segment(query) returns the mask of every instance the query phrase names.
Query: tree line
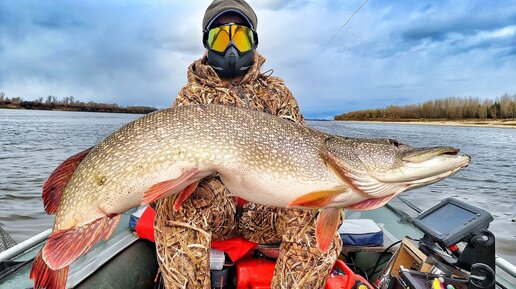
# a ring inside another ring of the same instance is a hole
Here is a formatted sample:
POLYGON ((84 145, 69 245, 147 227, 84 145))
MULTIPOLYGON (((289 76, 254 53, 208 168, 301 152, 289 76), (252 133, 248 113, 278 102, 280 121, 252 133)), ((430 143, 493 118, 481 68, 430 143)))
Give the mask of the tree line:
POLYGON ((59 99, 56 96, 50 95, 45 98, 40 97, 35 100, 29 101, 24 100, 20 97, 15 97, 9 98, 2 92, 0 92, 0 108, 21 109, 55 110, 78 111, 103 112, 130 113, 146 114, 158 110, 154 107, 142 106, 128 106, 124 107, 114 103, 100 103, 89 101, 90 102, 85 102, 77 100, 72 96, 70 96, 59 99))
POLYGON ((419 104, 412 104, 400 106, 391 105, 385 108, 363 110, 346 113, 335 116, 334 120, 387 120, 420 119, 512 119, 516 118, 516 94, 512 95, 505 94, 495 99, 486 99, 482 100, 477 97, 452 97, 427 101, 419 104))

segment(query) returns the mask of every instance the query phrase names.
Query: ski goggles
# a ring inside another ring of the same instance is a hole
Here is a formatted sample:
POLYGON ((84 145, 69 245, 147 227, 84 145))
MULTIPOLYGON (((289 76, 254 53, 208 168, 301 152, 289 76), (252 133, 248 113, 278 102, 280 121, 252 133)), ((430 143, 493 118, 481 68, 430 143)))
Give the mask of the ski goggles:
POLYGON ((232 42, 239 52, 246 52, 252 49, 256 46, 257 42, 257 34, 251 28, 237 24, 231 23, 217 27, 207 30, 204 34, 204 43, 206 47, 215 51, 220 52, 224 52, 232 42))

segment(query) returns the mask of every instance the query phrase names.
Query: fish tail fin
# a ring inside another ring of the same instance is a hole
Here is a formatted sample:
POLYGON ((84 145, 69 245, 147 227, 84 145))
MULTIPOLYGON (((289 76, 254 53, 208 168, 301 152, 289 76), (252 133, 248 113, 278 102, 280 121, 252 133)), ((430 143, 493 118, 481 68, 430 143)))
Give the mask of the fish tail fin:
POLYGON ((42 288, 51 289, 64 289, 66 286, 67 277, 68 273, 68 265, 62 268, 57 270, 50 269, 43 259, 42 256, 42 252, 40 251, 35 258, 33 264, 30 274, 30 279, 34 280, 34 289, 44 289, 42 288))
POLYGON ((86 252, 96 243, 101 240, 107 240, 116 228, 120 218, 119 214, 100 218, 88 224, 79 227, 56 231, 51 234, 42 250, 42 257, 43 259, 50 269, 57 270, 65 267, 69 265, 73 262, 80 256, 86 252))
POLYGON ((327 252, 330 246, 332 240, 334 236, 337 231, 342 215, 342 210, 337 208, 330 208, 323 210, 319 213, 316 226, 316 235, 317 245, 320 251, 323 253, 327 252))
POLYGON ((82 160, 86 157, 93 147, 91 147, 77 154, 72 156, 59 165, 51 174, 44 184, 42 192, 42 197, 45 211, 49 214, 53 214, 57 211, 60 201, 62 193, 64 189, 68 183, 70 179, 82 160))

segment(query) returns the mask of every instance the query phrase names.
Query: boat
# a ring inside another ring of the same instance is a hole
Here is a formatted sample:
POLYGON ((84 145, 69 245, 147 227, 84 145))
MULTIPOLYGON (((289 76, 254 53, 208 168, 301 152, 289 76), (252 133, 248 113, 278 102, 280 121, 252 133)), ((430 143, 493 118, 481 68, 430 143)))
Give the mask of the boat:
MULTIPOLYGON (((89 252, 78 259, 71 265, 66 288, 82 289, 91 288, 158 288, 155 282, 158 269, 154 243, 140 239, 129 224, 137 209, 133 209, 122 216, 119 226, 111 238, 94 246, 89 252)), ((370 211, 346 211, 346 219, 369 219, 380 225, 383 233, 384 243, 380 246, 344 246, 342 256, 348 257, 346 262, 356 275, 382 288, 387 288, 385 284, 379 283, 384 275, 388 275, 389 267, 400 254, 400 249, 407 241, 428 239, 428 233, 417 221, 420 216, 430 215, 432 209, 423 212, 418 208, 402 197, 397 197, 384 206, 370 211)), ((32 288, 33 284, 29 277, 33 259, 49 235, 51 230, 49 229, 0 253, 0 289, 21 289, 32 288)), ((495 277, 490 284, 488 278, 483 278, 473 287, 471 282, 467 286, 467 274, 462 287, 457 285, 455 288, 516 288, 516 266, 501 257, 494 255, 494 242, 487 252, 493 256, 495 277)), ((399 266, 400 281, 408 288, 418 288, 406 283, 417 277, 426 276, 427 280, 437 274, 443 274, 443 268, 436 267, 424 274, 399 266)), ((466 243, 461 242, 464 254, 470 250, 466 243)), ((342 270, 336 269, 335 275, 343 275, 342 270)), ((438 204, 447 204, 451 201, 445 200, 438 204)), ((332 288, 349 288, 342 285, 332 288)), ((353 288, 368 288, 357 286, 356 283, 353 288)), ((264 287, 244 287, 248 288, 266 288, 264 287)))

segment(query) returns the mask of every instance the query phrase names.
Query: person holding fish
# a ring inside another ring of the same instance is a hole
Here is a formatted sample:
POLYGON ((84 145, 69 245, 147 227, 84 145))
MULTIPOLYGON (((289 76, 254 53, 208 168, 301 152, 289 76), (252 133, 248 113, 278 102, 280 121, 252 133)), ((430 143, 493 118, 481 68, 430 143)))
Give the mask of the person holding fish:
MULTIPOLYGON (((279 256, 272 283, 272 288, 322 288, 340 252, 341 241, 336 231, 327 252, 321 253, 316 247, 315 229, 316 211, 270 207, 247 202, 234 198, 218 177, 214 176, 201 181, 191 196, 183 202, 178 213, 173 210, 175 196, 158 201, 155 228, 155 235, 160 268, 167 288, 210 288, 209 248, 211 240, 222 240, 240 236, 257 243, 281 243, 279 256), (192 244, 196 244, 195 248, 188 248, 192 244)), ((256 50, 258 44, 257 25, 257 16, 249 4, 242 0, 214 0, 207 9, 203 21, 203 43, 206 48, 205 55, 188 67, 188 82, 178 94, 174 106, 194 104, 220 104, 247 108, 264 112, 298 123, 304 123, 296 100, 280 78, 261 73, 260 68, 266 60, 256 50)))
POLYGON ((361 139, 327 134, 305 126, 296 101, 281 79, 259 73, 265 59, 257 53, 256 15, 244 0, 215 0, 208 8, 203 21, 205 56, 188 67, 188 84, 180 91, 173 107, 149 114, 123 126, 96 145, 67 159, 54 170, 43 186, 42 195, 45 212, 56 215, 52 232, 34 260, 30 274, 35 289, 65 289, 70 265, 100 241, 109 239, 119 224, 121 214, 137 206, 157 202, 155 234, 158 260, 167 288, 210 288, 209 249, 211 241, 241 236, 257 243, 282 242, 271 288, 322 288, 343 244, 336 232, 342 217, 342 209, 368 210, 380 207, 402 192, 436 182, 456 173, 470 163, 470 155, 458 155, 459 149, 447 146, 439 147, 415 148, 390 139, 361 139))

